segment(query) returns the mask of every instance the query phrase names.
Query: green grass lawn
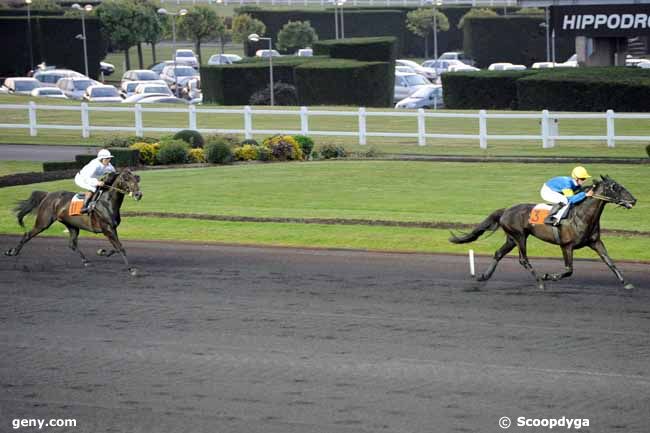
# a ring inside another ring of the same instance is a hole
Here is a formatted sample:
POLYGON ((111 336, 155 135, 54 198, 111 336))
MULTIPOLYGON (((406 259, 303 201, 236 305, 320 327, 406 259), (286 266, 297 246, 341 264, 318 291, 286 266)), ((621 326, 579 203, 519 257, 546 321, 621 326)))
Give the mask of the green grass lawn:
MULTIPOLYGON (((543 149, 540 141, 509 141, 489 140, 487 150, 479 149, 478 140, 427 139, 427 146, 418 146, 416 138, 390 138, 368 137, 368 146, 359 146, 357 137, 312 135, 317 144, 340 144, 354 152, 367 151, 371 146, 382 153, 445 155, 502 156, 507 155, 534 156, 647 157, 645 143, 633 142, 618 142, 615 148, 608 148, 604 142, 569 141, 559 141, 553 149, 543 149)), ((99 145, 107 138, 115 136, 116 132, 93 131, 90 139, 83 139, 80 131, 48 130, 40 129, 37 137, 30 137, 28 129, 3 129, 0 138, 0 143, 58 144, 99 145)), ((451 133, 478 134, 478 121, 474 119, 454 118, 426 118, 426 129, 428 133, 451 133)), ((539 126, 536 120, 518 119, 490 119, 488 123, 488 133, 493 134, 539 134, 539 126)), ((367 122, 367 132, 417 132, 417 122, 415 118, 397 117, 368 117, 367 122)), ((358 121, 356 117, 315 116, 310 118, 309 129, 313 131, 332 131, 355 132, 358 121)), ((254 129, 300 130, 299 116, 276 114, 266 114, 253 116, 254 129)), ((243 129, 243 116, 238 114, 224 114, 205 113, 197 115, 198 128, 243 129)), ((560 133, 572 135, 593 135, 604 134, 604 120, 584 119, 569 120, 561 119, 560 133)), ((144 127, 188 127, 188 113, 145 113, 143 117, 144 127)), ((134 114, 127 112, 90 112, 91 125, 112 127, 134 125, 134 114)), ((53 124, 80 125, 80 112, 39 109, 37 113, 38 124, 53 124)), ((616 125, 617 135, 646 135, 650 129, 650 120, 617 120, 616 125)), ((15 124, 28 122, 26 109, 2 109, 3 123, 15 124)), ((0 104, 15 103, 27 103, 31 98, 0 94, 0 104)), ((78 102, 68 101, 63 103, 46 100, 38 100, 39 105, 61 105, 78 106, 78 102)), ((334 110, 357 111, 353 107, 322 107, 318 110, 334 110)), ((383 112, 388 110, 372 109, 368 112, 383 112)), ((160 136, 160 133, 145 133, 149 136, 160 136)), ((270 134, 262 134, 254 138, 261 139, 270 134)), ((123 132, 119 134, 130 135, 135 133, 123 132)), ((208 105, 199 108, 215 108, 208 105)), ((468 114, 476 111, 463 111, 468 114)))
MULTIPOLYGON (((251 164, 194 169, 153 170, 140 172, 143 201, 126 200, 124 211, 148 211, 260 217, 333 218, 355 218, 369 220, 478 223, 495 209, 521 202, 540 202, 539 189, 548 177, 569 172, 573 164, 481 164, 369 161, 251 164)), ((470 247, 453 245, 448 242, 448 231, 416 228, 275 223, 252 223, 165 219, 145 217, 124 218, 120 231, 122 237, 133 239, 160 239, 253 244, 366 249, 371 250, 437 252, 465 252, 470 247)), ((608 174, 626 186, 638 199, 638 205, 630 211, 607 206, 601 222, 604 229, 650 231, 650 183, 645 166, 617 165, 593 165, 588 167, 590 172, 608 174)), ((32 189, 57 190, 76 189, 71 180, 0 189, 0 233, 22 233, 10 211, 16 200, 26 198, 32 189)), ((606 236, 605 240, 613 257, 640 260, 650 260, 650 238, 642 236, 606 236)), ((503 240, 502 234, 477 241, 472 247, 479 253, 491 254, 503 240)), ((560 256, 558 248, 535 242, 531 243, 530 255, 560 256)), ((49 231, 49 235, 62 235, 62 226, 57 224, 49 231)), ((577 257, 596 257, 588 252, 580 252, 577 257)))
POLYGON ((4 176, 17 173, 34 172, 42 172, 42 163, 33 161, 10 161, 0 160, 0 176, 4 176))

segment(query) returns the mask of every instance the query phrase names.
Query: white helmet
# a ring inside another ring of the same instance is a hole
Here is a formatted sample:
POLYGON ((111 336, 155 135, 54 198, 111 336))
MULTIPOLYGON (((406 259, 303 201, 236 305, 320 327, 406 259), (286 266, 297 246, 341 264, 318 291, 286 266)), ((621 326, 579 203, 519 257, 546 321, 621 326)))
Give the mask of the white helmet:
POLYGON ((98 152, 97 157, 99 159, 113 158, 113 155, 106 149, 102 149, 98 152))

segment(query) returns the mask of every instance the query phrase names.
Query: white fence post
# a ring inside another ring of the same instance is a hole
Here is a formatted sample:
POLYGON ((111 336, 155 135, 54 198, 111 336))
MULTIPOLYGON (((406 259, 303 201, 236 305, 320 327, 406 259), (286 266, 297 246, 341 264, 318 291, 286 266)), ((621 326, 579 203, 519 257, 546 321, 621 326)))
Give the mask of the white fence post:
POLYGON ((89 138, 90 134, 89 116, 88 109, 88 105, 86 102, 82 102, 84 103, 81 103, 81 111, 82 133, 82 137, 85 138, 89 138))
POLYGON ((541 125, 542 144, 544 149, 553 147, 554 143, 549 137, 550 135, 549 114, 549 110, 542 110, 541 125))
POLYGON ((607 144, 609 148, 615 148, 615 119, 613 110, 609 109, 606 113, 607 137, 607 144))
POLYGON ((37 125, 36 108, 36 104, 32 101, 30 101, 29 105, 28 112, 30 131, 30 136, 37 136, 37 125))
POLYGON ((309 129, 308 112, 308 108, 304 106, 303 105, 300 109, 301 134, 304 135, 308 135, 309 129))
POLYGON ((135 131, 136 136, 141 137, 145 136, 144 135, 142 117, 142 108, 140 104, 136 104, 135 107, 135 127, 136 133, 135 131))
POLYGON ((367 145, 366 136, 366 111, 365 107, 359 107, 358 112, 358 122, 359 144, 362 145, 367 145))
POLYGON ((196 113, 196 106, 192 104, 191 103, 188 107, 189 123, 189 129, 192 130, 196 130, 197 128, 196 113))
POLYGON ((245 135, 245 139, 251 139, 253 138, 252 129, 252 111, 251 107, 247 105, 247 106, 244 107, 244 123, 245 135))
POLYGON ((425 146, 426 144, 426 139, 425 135, 426 133, 425 126, 425 122, 424 109, 420 108, 418 110, 418 145, 421 146, 425 146))
POLYGON ((479 143, 481 149, 487 149, 487 115, 486 110, 479 110, 479 143))

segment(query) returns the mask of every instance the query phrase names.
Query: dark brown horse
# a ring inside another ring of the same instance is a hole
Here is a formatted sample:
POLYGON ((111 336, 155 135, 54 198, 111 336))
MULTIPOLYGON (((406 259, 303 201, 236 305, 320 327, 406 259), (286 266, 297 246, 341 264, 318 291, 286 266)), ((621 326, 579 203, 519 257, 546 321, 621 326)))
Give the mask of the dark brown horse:
POLYGON ((486 272, 477 276, 478 281, 486 281, 491 277, 499 261, 516 246, 519 250, 519 263, 530 272, 536 280, 539 288, 544 290, 544 280, 556 281, 573 274, 573 251, 587 246, 594 250, 614 273, 626 289, 632 289, 633 285, 625 282, 621 273, 608 255, 605 247, 600 238, 600 218, 605 206, 609 202, 630 209, 635 205, 637 199, 621 185, 608 176, 602 176, 600 181, 595 181, 592 187, 594 195, 575 205, 567 219, 563 220, 556 234, 552 226, 544 224, 531 224, 528 219, 535 204, 519 204, 506 209, 496 210, 481 223, 470 233, 460 236, 453 235, 449 241, 459 244, 472 242, 477 239, 486 231, 495 232, 500 226, 506 234, 506 243, 495 252, 493 261, 486 272), (541 276, 537 274, 527 258, 526 243, 529 235, 561 247, 565 264, 565 271, 560 274, 545 274, 541 276))
POLYGON ((82 252, 78 249, 77 242, 80 229, 96 233, 103 233, 111 243, 114 249, 107 252, 100 250, 98 254, 110 256, 116 252, 120 253, 130 273, 135 275, 138 271, 129 265, 125 251, 118 237, 117 230, 121 220, 120 215, 120 210, 125 194, 131 195, 137 200, 143 198, 139 188, 139 177, 126 169, 120 172, 107 174, 106 178, 94 210, 89 214, 69 216, 69 207, 71 200, 75 193, 62 191, 55 192, 33 191, 28 200, 20 201, 14 210, 20 225, 24 228, 23 217, 32 212, 36 212, 36 218, 33 228, 25 234, 17 246, 5 252, 6 256, 17 256, 20 252, 25 243, 52 225, 55 221, 59 221, 66 226, 70 234, 69 247, 74 251, 78 252, 84 265, 88 266, 88 261, 82 252))

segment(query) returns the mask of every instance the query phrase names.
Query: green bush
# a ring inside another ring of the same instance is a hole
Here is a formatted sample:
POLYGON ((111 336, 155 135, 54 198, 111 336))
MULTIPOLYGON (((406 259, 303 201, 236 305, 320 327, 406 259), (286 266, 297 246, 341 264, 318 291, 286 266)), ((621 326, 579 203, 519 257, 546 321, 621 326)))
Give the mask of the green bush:
POLYGON ((139 152, 132 149, 116 148, 109 148, 109 150, 113 156, 111 163, 116 167, 134 167, 139 165, 139 152))
POLYGON ((259 143, 254 139, 246 139, 240 142, 242 143, 239 144, 244 145, 249 144, 255 146, 259 146, 259 143))
POLYGON ((650 145, 649 143, 646 147, 646 151, 649 157, 650 157, 650 145))
POLYGON ((300 160, 303 158, 303 154, 299 144, 291 135, 276 135, 263 140, 263 146, 269 149, 271 158, 273 160, 278 160, 282 161, 287 160, 300 160))
POLYGON ((182 130, 177 132, 172 138, 176 140, 181 140, 185 142, 192 148, 203 148, 204 144, 204 139, 202 135, 197 131, 187 129, 189 130, 182 130))
POLYGON ((536 74, 540 70, 526 70, 524 71, 492 71, 458 72, 442 74, 442 82, 444 90, 444 100, 446 108, 453 109, 518 109, 517 80, 532 74, 536 74))
POLYGON ((153 165, 157 163, 157 155, 160 147, 160 143, 151 143, 139 142, 131 145, 128 149, 136 150, 138 153, 138 158, 140 163, 146 165, 153 165))
POLYGON ((189 150, 188 155, 188 162, 191 163, 203 163, 207 162, 204 149, 200 148, 194 148, 189 150))
POLYGON ((168 140, 167 141, 161 142, 157 157, 159 163, 164 165, 173 164, 182 164, 187 163, 189 146, 184 140, 168 140))
POLYGON ((320 158, 324 159, 339 158, 343 158, 347 156, 347 151, 343 146, 339 146, 330 144, 322 146, 319 150, 319 154, 320 158))
POLYGON ((46 172, 79 169, 80 167, 76 161, 66 161, 64 162, 58 161, 54 162, 43 162, 43 171, 46 172))
POLYGON ((235 147, 233 151, 234 158, 238 160, 243 161, 258 160, 258 152, 259 146, 255 146, 250 144, 246 144, 244 145, 235 147))
POLYGON ((233 156, 231 145, 225 137, 216 135, 209 138, 206 143, 205 148, 207 162, 221 164, 228 164, 232 162, 233 156))
POLYGON ((75 155, 75 160, 76 162, 78 167, 82 168, 92 160, 96 158, 96 155, 82 154, 77 154, 79 155, 75 155))
MULTIPOLYGON (((281 106, 294 106, 298 105, 298 97, 296 87, 290 84, 280 82, 276 82, 273 87, 274 91, 274 105, 281 106)), ((270 86, 267 87, 254 93, 249 100, 249 105, 271 105, 270 94, 270 86)))
POLYGON ((133 144, 138 142, 151 143, 155 143, 159 141, 158 139, 149 137, 125 136, 111 136, 113 137, 108 137, 103 140, 102 148, 127 148, 133 144))
POLYGON ((300 146, 302 150, 305 159, 307 159, 311 153, 313 149, 314 145, 314 141, 309 137, 302 135, 294 135, 293 137, 300 146))
POLYGON ((257 160, 266 162, 271 160, 271 154, 270 150, 266 147, 262 146, 259 146, 257 150, 257 160))

